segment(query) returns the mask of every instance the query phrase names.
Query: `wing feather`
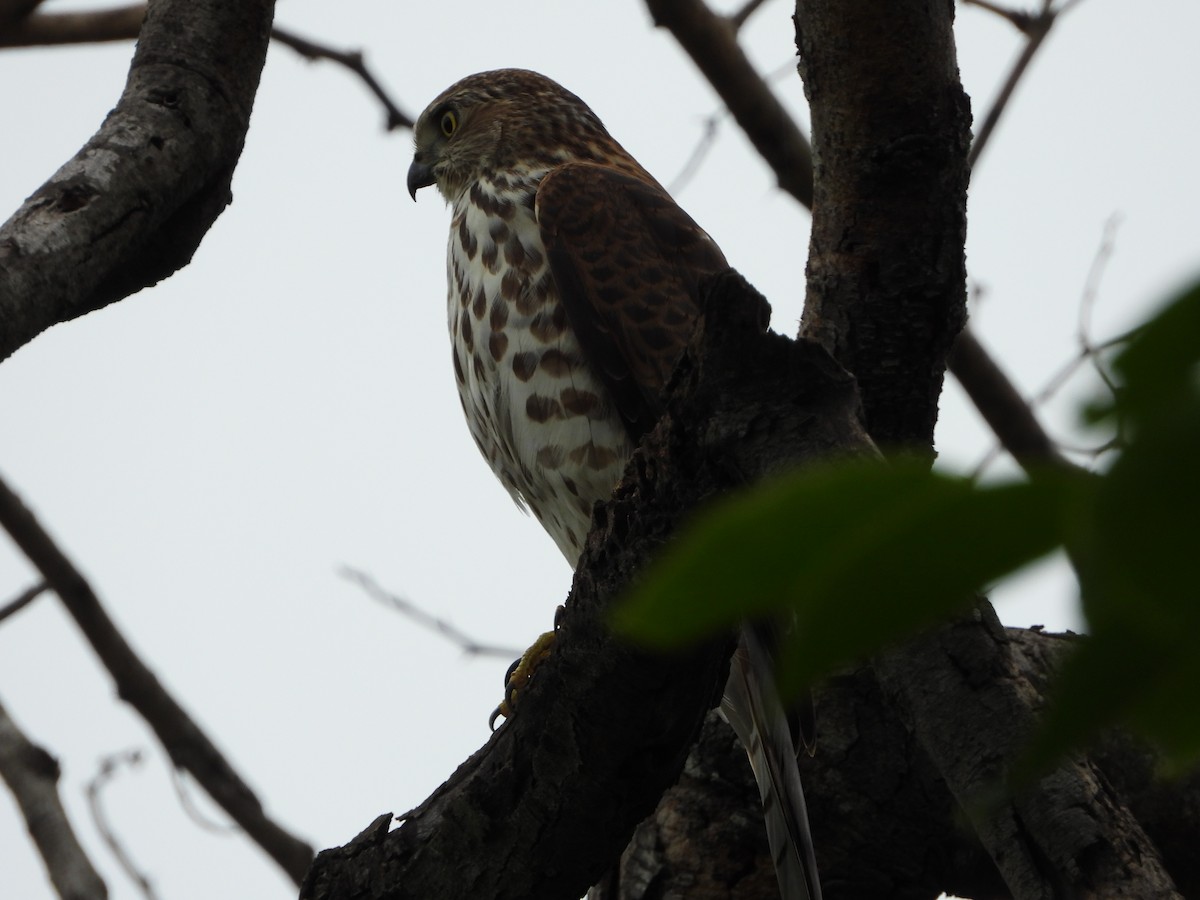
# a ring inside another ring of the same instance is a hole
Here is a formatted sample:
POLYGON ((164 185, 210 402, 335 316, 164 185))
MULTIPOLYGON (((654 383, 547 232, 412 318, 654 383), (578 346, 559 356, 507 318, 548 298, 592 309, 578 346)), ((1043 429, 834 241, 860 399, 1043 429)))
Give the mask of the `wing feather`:
POLYGON ((536 212, 549 263, 568 318, 587 358, 606 385, 634 442, 655 423, 662 411, 661 394, 699 316, 699 293, 702 280, 729 267, 717 245, 656 182, 601 165, 571 162, 545 175, 536 194, 536 212))

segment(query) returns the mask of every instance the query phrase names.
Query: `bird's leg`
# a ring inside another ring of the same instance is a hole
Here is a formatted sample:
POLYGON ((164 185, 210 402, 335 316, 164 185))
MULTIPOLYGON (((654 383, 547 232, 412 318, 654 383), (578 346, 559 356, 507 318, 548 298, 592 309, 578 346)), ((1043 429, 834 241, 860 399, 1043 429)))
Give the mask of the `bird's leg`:
POLYGON ((530 647, 507 670, 505 678, 505 693, 502 701, 489 718, 489 726, 494 732, 496 719, 502 715, 506 720, 511 717, 515 709, 519 696, 531 680, 536 669, 550 654, 557 637, 557 631, 565 609, 561 604, 555 611, 553 630, 540 635, 530 647))

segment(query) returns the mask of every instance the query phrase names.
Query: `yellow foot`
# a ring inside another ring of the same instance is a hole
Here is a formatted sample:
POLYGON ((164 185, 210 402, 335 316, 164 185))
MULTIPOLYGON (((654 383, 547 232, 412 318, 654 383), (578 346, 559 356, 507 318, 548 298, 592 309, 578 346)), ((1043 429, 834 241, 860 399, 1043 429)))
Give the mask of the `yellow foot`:
POLYGON ((524 654, 509 667, 505 677, 505 695, 501 703, 493 712, 489 718, 489 726, 494 732, 496 719, 502 716, 506 719, 511 718, 516 706, 520 695, 532 678, 537 667, 548 658, 556 640, 559 621, 563 609, 560 605, 555 616, 555 630, 541 634, 524 654))

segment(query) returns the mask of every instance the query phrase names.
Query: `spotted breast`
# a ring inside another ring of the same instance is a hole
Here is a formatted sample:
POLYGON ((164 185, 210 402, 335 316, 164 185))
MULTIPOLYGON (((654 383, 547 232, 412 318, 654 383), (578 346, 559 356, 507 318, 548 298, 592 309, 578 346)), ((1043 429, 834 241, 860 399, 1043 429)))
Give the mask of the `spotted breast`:
POLYGON ((534 208, 535 189, 546 170, 515 171, 503 178, 477 180, 454 203, 448 250, 448 308, 454 370, 460 399, 473 439, 517 504, 530 509, 573 565, 579 554, 595 502, 609 496, 633 447, 605 386, 587 365, 552 276, 534 208))

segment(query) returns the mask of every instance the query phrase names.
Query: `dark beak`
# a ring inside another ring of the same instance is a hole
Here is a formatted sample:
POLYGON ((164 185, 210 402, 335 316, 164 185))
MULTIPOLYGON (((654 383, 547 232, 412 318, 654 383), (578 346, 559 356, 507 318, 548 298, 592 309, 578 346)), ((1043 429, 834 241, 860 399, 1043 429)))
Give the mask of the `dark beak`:
POLYGON ((415 202, 417 190, 421 188, 435 183, 435 178, 431 167, 415 157, 407 173, 407 189, 415 202))

